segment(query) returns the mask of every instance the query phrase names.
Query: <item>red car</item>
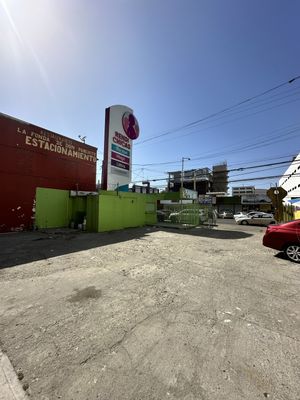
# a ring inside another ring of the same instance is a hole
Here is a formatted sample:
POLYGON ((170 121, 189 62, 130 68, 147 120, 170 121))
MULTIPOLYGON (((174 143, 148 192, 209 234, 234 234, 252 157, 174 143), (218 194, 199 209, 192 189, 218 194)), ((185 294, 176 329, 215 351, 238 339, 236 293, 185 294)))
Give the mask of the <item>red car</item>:
POLYGON ((286 255, 290 260, 295 262, 300 263, 300 219, 297 220, 277 225, 272 225, 268 226, 263 239, 263 245, 280 251, 284 251, 286 255))

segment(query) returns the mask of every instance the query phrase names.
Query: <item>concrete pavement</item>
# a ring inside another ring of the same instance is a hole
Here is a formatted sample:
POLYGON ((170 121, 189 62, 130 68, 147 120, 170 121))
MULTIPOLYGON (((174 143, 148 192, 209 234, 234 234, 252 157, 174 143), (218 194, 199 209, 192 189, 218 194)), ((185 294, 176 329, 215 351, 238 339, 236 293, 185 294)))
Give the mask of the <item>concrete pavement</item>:
POLYGON ((11 364, 7 356, 0 350, 0 389, 1 387, 0 394, 0 400, 29 400, 25 393, 11 364))
POLYGON ((153 228, 132 229, 108 234, 40 233, 24 234, 2 238, 3 250, 0 257, 0 339, 15 368, 22 368, 31 398, 37 400, 119 400, 134 399, 235 400, 250 399, 299 400, 300 364, 299 267, 261 245, 264 228, 238 226, 225 223, 211 230, 206 228, 183 231, 161 230, 153 228))

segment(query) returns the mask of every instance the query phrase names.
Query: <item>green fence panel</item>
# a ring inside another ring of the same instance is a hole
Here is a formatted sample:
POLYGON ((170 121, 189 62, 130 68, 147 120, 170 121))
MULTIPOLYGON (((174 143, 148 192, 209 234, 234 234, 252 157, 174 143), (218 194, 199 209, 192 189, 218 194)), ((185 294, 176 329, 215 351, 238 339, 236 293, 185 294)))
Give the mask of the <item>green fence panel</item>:
POLYGON ((36 188, 36 205, 35 224, 37 228, 50 228, 67 227, 69 224, 70 215, 71 211, 71 205, 69 195, 69 191, 63 190, 40 188, 36 188))

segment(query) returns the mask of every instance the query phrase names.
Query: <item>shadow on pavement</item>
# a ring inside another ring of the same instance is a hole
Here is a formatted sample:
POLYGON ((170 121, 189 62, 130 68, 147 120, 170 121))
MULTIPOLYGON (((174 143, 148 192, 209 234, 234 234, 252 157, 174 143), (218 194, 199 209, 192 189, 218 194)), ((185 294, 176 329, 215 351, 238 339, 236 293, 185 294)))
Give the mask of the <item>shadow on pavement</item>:
POLYGON ((130 228, 122 230, 103 233, 89 233, 66 229, 64 230, 59 229, 40 232, 22 232, 11 234, 4 234, 0 236, 0 269, 7 268, 32 262, 42 260, 46 260, 51 258, 68 254, 100 247, 122 242, 134 240, 146 240, 147 236, 151 233, 159 230, 179 234, 213 238, 218 239, 243 239, 253 235, 241 231, 237 231, 203 228, 197 228, 185 230, 179 229, 172 229, 157 227, 142 227, 140 228, 130 228))
POLYGON ((148 235, 154 228, 137 228, 125 229, 121 231, 115 231, 104 233, 91 233, 67 229, 55 229, 44 231, 26 232, 22 232, 11 234, 4 234, 0 236, 0 269, 16 266, 40 260, 44 260, 59 256, 100 247, 131 240, 140 239, 148 235))
POLYGON ((285 260, 288 260, 288 258, 285 254, 284 252, 280 252, 276 254, 275 253, 274 257, 285 260))
POLYGON ((242 239, 247 238, 253 236, 253 234, 240 231, 228 230, 224 230, 216 228, 212 229, 208 227, 198 227, 191 229, 185 229, 163 228, 158 228, 161 230, 166 232, 171 231, 174 233, 202 237, 206 237, 216 239, 242 239))

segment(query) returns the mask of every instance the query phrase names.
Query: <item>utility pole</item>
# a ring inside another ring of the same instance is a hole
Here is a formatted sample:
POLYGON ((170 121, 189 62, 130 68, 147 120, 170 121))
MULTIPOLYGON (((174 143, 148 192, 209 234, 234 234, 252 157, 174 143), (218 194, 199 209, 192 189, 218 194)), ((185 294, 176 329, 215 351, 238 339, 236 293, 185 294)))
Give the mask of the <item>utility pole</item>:
POLYGON ((182 163, 181 178, 181 202, 182 204, 183 188, 183 183, 184 167, 184 161, 186 160, 190 160, 190 158, 186 157, 182 157, 182 163))
POLYGON ((280 208, 279 205, 279 197, 278 199, 279 192, 277 184, 277 181, 275 184, 275 188, 274 193, 276 196, 276 210, 275 212, 278 218, 279 219, 281 219, 277 222, 281 222, 282 216, 282 214, 279 209, 280 208))

